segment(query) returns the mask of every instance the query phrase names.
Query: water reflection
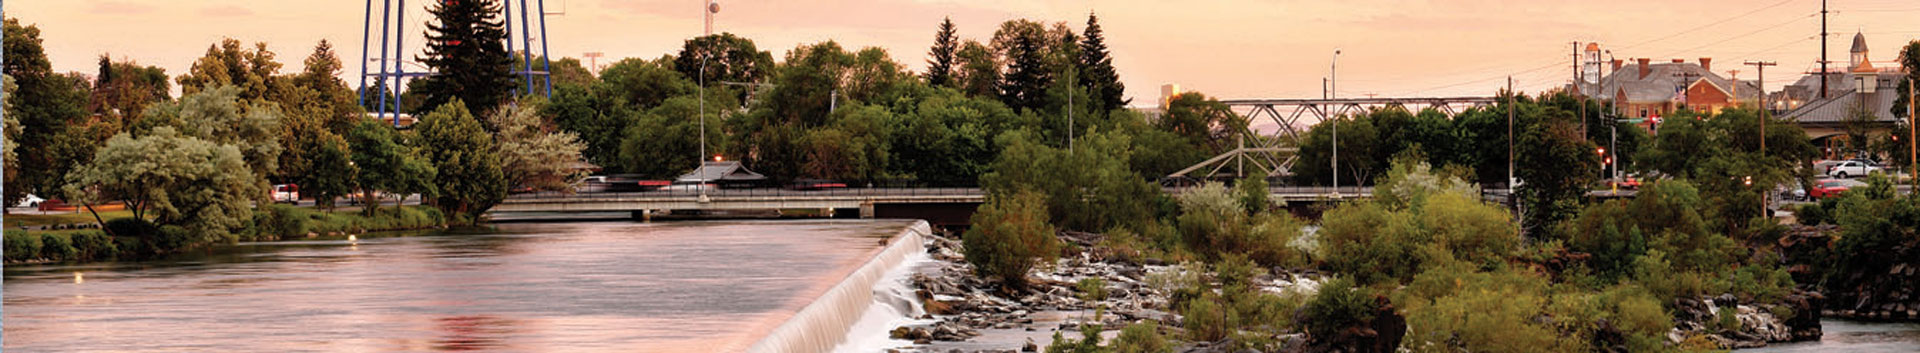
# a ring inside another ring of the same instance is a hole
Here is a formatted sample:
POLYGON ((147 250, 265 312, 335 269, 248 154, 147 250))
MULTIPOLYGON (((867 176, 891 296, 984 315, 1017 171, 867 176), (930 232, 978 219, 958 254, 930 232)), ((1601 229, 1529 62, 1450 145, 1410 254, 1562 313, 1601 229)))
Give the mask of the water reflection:
POLYGON ((873 239, 891 235, 908 224, 896 221, 771 221, 763 222, 694 222, 643 224, 623 222, 515 224, 494 233, 334 239, 244 244, 212 253, 145 262, 5 267, 4 349, 10 351, 215 351, 354 352, 455 350, 524 351, 705 351, 742 349, 861 263, 879 245, 873 239))

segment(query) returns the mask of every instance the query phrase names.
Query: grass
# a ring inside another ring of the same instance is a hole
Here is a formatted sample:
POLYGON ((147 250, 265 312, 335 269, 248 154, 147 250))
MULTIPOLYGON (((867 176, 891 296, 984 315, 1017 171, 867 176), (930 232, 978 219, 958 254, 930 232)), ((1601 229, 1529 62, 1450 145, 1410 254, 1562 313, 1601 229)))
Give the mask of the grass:
MULTIPOLYGON (((78 212, 51 214, 26 214, 14 213, 5 215, 5 227, 53 225, 60 224, 95 223, 97 219, 90 213, 83 210, 78 212)), ((132 217, 132 212, 125 210, 118 210, 114 211, 104 211, 99 213, 101 219, 108 219, 132 217)))

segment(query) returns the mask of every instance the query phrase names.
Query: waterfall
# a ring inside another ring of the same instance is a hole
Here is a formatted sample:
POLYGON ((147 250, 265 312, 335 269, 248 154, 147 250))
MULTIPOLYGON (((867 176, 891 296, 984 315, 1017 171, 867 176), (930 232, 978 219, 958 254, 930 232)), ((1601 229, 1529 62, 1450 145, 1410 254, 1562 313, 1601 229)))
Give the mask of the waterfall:
POLYGON ((867 337, 871 332, 853 332, 857 324, 864 330, 879 330, 881 335, 885 335, 885 328, 865 327, 885 325, 896 319, 887 316, 919 317, 921 309, 914 299, 910 289, 895 283, 904 283, 899 278, 911 269, 907 266, 914 257, 925 258, 925 242, 932 229, 924 220, 912 224, 888 240, 886 245, 872 258, 814 301, 803 308, 751 347, 747 352, 830 352, 852 337, 867 337), (874 311, 894 311, 891 313, 870 313, 874 311), (869 313, 880 317, 868 319, 869 313), (876 291, 879 295, 880 300, 876 302, 876 291))

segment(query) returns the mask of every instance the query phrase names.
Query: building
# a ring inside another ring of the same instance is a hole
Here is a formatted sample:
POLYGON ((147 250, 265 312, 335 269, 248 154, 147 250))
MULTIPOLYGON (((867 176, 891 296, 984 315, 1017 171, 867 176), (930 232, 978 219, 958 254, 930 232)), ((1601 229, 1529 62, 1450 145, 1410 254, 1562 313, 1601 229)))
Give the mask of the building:
POLYGON ((1816 146, 1821 147, 1828 157, 1855 157, 1862 148, 1862 144, 1851 143, 1848 131, 1853 130, 1867 136, 1884 136, 1900 119, 1892 114, 1892 108, 1899 94, 1897 88, 1906 75, 1898 65, 1886 65, 1876 66, 1871 62, 1864 35, 1857 33, 1853 40, 1849 64, 1844 71, 1817 73, 1803 77, 1776 94, 1781 103, 1774 108, 1787 110, 1780 115, 1781 119, 1794 122, 1806 132, 1816 146), (1828 91, 1824 99, 1819 96, 1822 78, 1827 80, 1828 91))
POLYGON ((1612 72, 1596 82, 1582 83, 1580 92, 1594 98, 1610 102, 1616 111, 1628 118, 1653 118, 1670 115, 1681 108, 1697 111, 1716 112, 1727 107, 1757 101, 1760 96, 1760 87, 1754 81, 1737 81, 1712 72, 1712 58, 1704 58, 1692 63, 1677 58, 1665 63, 1654 63, 1648 58, 1640 58, 1630 65, 1621 60, 1611 60, 1612 72))

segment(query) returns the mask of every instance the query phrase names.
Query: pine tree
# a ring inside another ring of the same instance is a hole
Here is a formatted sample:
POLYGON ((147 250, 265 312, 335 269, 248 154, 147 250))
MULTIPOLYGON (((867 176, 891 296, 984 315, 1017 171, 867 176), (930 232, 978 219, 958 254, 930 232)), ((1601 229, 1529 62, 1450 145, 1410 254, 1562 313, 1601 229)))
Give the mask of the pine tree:
POLYGON ((498 0, 437 1, 430 11, 437 21, 428 25, 428 42, 425 57, 419 59, 437 73, 418 82, 419 95, 423 96, 422 104, 412 108, 417 115, 456 99, 466 103, 468 110, 475 112, 489 112, 506 99, 513 88, 514 79, 510 71, 511 57, 503 46, 507 36, 503 21, 499 16, 502 10, 498 0))
POLYGON ((942 22, 934 44, 930 51, 929 67, 925 77, 929 84, 935 86, 954 86, 954 75, 953 71, 958 48, 958 44, 955 32, 955 27, 949 17, 942 22))
POLYGON ((1012 35, 1005 54, 1008 61, 1006 72, 1000 84, 1001 100, 1010 107, 1016 109, 1042 109, 1045 98, 1045 90, 1053 78, 1048 69, 1045 50, 1044 35, 1040 33, 1020 33, 1012 35))
POLYGON ((1119 80, 1107 47, 1104 43, 1103 31, 1097 21, 1097 17, 1090 13, 1089 18, 1080 47, 1080 71, 1079 76, 1080 84, 1084 87, 1097 99, 1099 111, 1103 113, 1121 107, 1131 102, 1124 98, 1125 87, 1119 80))

